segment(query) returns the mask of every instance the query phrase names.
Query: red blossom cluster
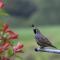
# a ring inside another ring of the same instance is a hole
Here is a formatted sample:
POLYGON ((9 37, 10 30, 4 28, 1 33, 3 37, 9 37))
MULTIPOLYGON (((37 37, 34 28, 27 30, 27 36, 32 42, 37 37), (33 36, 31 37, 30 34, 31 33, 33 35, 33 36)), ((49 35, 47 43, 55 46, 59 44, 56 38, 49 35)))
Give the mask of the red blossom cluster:
POLYGON ((2 0, 0 0, 0 8, 3 8, 4 6, 4 4, 2 0))
MULTIPOLYGON (((22 45, 19 41, 16 46, 11 45, 10 41, 17 39, 18 39, 18 34, 10 30, 7 24, 4 24, 2 29, 0 29, 0 40, 4 41, 2 43, 1 45, 0 43, 0 53, 6 52, 4 51, 9 49, 9 45, 10 46, 13 48, 14 54, 20 52, 22 52, 23 44, 22 45), (6 36, 4 35, 7 34, 6 36)), ((9 60, 5 57, 4 56, 2 60, 9 60)))

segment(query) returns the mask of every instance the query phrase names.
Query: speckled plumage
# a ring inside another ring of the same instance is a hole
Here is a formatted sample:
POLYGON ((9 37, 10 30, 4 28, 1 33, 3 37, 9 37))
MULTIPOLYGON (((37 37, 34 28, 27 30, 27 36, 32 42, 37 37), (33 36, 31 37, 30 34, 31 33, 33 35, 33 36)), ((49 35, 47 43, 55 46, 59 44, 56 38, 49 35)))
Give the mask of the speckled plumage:
POLYGON ((39 31, 39 29, 34 26, 33 27, 33 31, 36 31, 34 33, 35 35, 35 39, 38 45, 42 47, 42 48, 47 47, 51 47, 56 48, 56 47, 52 45, 50 41, 39 31))

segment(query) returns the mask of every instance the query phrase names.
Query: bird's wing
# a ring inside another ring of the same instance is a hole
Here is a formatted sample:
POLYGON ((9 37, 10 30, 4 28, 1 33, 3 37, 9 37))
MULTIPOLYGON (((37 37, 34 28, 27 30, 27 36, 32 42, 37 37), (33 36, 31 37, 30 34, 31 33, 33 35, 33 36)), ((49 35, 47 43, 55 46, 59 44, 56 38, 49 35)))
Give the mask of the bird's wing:
POLYGON ((41 42, 48 45, 52 45, 50 41, 45 37, 46 38, 41 37, 41 42))
POLYGON ((48 39, 48 38, 42 35, 41 34, 40 39, 38 36, 38 42, 40 45, 49 46, 53 46, 49 40, 48 39))
POLYGON ((48 38, 46 37, 42 34, 41 35, 41 39, 43 43, 50 44, 52 45, 48 38))

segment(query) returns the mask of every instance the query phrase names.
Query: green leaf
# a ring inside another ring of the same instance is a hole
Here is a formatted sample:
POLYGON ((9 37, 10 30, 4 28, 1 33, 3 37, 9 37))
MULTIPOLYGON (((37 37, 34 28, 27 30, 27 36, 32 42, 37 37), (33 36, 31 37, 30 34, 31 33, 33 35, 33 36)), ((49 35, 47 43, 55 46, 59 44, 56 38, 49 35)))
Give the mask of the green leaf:
POLYGON ((11 44, 14 45, 15 45, 19 42, 16 40, 11 40, 11 44))
POLYGON ((0 40, 0 44, 2 44, 2 40, 0 40))
POLYGON ((8 51, 8 56, 10 57, 14 55, 13 49, 11 48, 9 48, 8 51))
POLYGON ((1 30, 3 26, 1 25, 3 24, 0 24, 0 28, 1 30))

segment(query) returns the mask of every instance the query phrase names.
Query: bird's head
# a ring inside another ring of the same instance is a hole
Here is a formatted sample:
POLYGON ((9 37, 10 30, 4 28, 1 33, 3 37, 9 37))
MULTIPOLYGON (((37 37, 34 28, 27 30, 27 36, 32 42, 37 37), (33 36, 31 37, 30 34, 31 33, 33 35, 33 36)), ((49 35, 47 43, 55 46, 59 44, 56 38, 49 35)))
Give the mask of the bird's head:
POLYGON ((37 30, 34 24, 32 24, 33 29, 34 33, 35 35, 37 31, 37 30))
POLYGON ((35 27, 33 23, 32 26, 33 27, 35 27))

